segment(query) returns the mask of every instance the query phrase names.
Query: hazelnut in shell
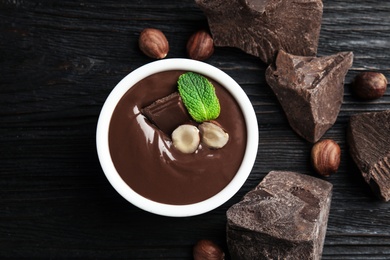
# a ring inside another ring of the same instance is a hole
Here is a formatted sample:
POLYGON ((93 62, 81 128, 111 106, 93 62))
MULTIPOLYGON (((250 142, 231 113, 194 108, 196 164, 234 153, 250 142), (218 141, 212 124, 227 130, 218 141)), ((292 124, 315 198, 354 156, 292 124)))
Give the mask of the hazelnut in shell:
POLYGON ((223 260, 225 257, 225 255, 221 248, 216 244, 213 241, 205 239, 202 239, 197 242, 193 248, 193 256, 194 260, 223 260))
POLYGON ((388 82, 386 78, 382 73, 378 72, 371 72, 362 72, 357 75, 356 76, 353 82, 352 87, 353 94, 357 97, 363 100, 372 100, 377 99, 383 96, 386 91, 387 86, 388 82))
POLYGON ((169 46, 168 41, 163 32, 157 29, 151 28, 146 28, 141 32, 138 43, 140 50, 146 55, 151 58, 158 59, 162 59, 166 57, 169 51, 169 46))
POLYGON ((214 43, 211 35, 205 30, 199 30, 190 36, 186 46, 188 56, 192 59, 201 61, 207 59, 213 54, 214 50, 214 43))
POLYGON ((341 150, 339 145, 334 141, 330 139, 324 139, 314 144, 311 151, 311 158, 312 164, 316 172, 322 176, 327 177, 337 172, 340 164, 341 150))

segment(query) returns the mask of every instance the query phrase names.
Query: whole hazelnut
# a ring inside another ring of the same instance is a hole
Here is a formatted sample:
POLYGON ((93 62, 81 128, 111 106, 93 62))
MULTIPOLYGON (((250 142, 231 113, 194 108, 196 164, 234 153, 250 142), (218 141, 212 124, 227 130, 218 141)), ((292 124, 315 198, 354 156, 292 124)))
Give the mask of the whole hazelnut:
POLYGON ((161 59, 166 57, 169 51, 169 46, 168 41, 163 32, 157 29, 151 28, 146 28, 141 32, 138 43, 140 49, 143 53, 149 57, 156 59, 161 59))
POLYGON ((199 240, 195 245, 193 249, 193 256, 194 260, 223 260, 225 256, 225 255, 221 248, 212 241, 210 240, 202 239, 204 240, 199 240))
POLYGON ((385 76, 381 73, 377 72, 360 72, 355 78, 352 85, 352 90, 355 95, 359 98, 365 100, 370 100, 377 99, 383 96, 386 91, 388 81, 385 76))
POLYGON ((213 40, 211 36, 208 32, 204 30, 200 30, 191 35, 187 43, 187 53, 190 58, 196 60, 205 60, 207 59, 213 54, 214 50, 214 44, 213 40))
POLYGON ((312 164, 317 173, 323 176, 327 177, 334 173, 338 170, 340 163, 340 159, 341 153, 340 146, 334 141, 330 139, 324 139, 314 144, 311 151, 311 156, 312 164))

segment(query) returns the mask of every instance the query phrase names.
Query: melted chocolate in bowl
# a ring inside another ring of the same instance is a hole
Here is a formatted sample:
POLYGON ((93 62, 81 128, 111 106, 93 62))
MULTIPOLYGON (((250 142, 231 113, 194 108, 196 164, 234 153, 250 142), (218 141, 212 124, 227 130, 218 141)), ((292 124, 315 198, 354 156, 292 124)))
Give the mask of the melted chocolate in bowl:
POLYGON ((244 118, 239 106, 233 97, 226 89, 216 82, 210 79, 214 86, 221 105, 221 114, 216 120, 226 131, 229 135, 229 142, 222 149, 210 149, 202 144, 194 154, 183 154, 174 147, 169 137, 158 129, 141 113, 142 109, 157 100, 177 91, 177 78, 186 71, 173 70, 154 74, 138 82, 126 92, 117 105, 112 116, 109 128, 109 147, 112 160, 117 171, 123 180, 137 193, 153 201, 175 205, 185 205, 203 201, 218 193, 232 180, 240 166, 245 153, 247 134, 244 118))

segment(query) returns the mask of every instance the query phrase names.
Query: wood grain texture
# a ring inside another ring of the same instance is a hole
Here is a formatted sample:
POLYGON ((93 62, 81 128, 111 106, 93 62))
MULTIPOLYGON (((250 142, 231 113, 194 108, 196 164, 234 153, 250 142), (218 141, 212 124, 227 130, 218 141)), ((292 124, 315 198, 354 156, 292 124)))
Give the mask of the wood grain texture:
MULTIPOLYGON (((137 46, 139 32, 145 27, 154 27, 164 31, 170 44, 169 58, 186 56, 185 47, 188 37, 197 29, 207 27, 206 17, 192 0, 174 1, 55 1, 0 0, 0 259, 68 259, 72 258, 93 259, 191 259, 191 249, 197 240, 205 238, 213 239, 226 250, 226 210, 259 182, 270 170, 283 170, 296 171, 314 176, 309 157, 311 145, 292 131, 276 98, 265 82, 264 73, 266 66, 256 58, 233 48, 216 48, 214 55, 207 62, 221 69, 233 77, 247 93, 255 109, 259 125, 260 140, 257 159, 249 179, 234 197, 216 210, 199 216, 186 218, 169 218, 152 215, 133 206, 120 197, 107 181, 101 169, 96 155, 95 140, 96 123, 102 104, 112 89, 126 74, 152 60, 141 53, 137 46)), ((343 104, 335 125, 324 136, 340 143, 342 160, 339 172, 328 179, 334 186, 333 197, 323 255, 323 259, 390 259, 390 204, 378 201, 362 178, 349 155, 345 135, 349 117, 355 113, 390 109, 390 87, 381 99, 370 102, 362 102, 353 97, 350 90, 350 82, 359 71, 370 70, 380 71, 390 78, 390 2, 367 0, 325 0, 318 55, 329 55, 341 51, 353 51, 355 55, 354 63, 346 78, 343 104)))

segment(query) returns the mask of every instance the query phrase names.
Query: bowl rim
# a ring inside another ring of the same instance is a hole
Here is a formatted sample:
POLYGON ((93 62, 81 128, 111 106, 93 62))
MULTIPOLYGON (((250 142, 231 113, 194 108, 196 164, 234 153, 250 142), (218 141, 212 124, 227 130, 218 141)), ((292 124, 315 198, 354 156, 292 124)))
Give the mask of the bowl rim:
POLYGON ((117 84, 110 93, 104 103, 98 118, 96 133, 96 145, 98 157, 103 171, 106 177, 115 190, 124 198, 131 203, 141 209, 158 215, 174 217, 185 217, 199 215, 210 211, 220 206, 234 196, 244 184, 251 172, 257 156, 259 138, 257 118, 253 107, 247 95, 237 82, 227 74, 218 68, 205 62, 183 58, 171 58, 150 62, 132 71, 117 84), (182 70, 195 72, 211 78, 219 83, 228 90, 235 99, 243 112, 247 131, 247 142, 243 160, 236 174, 228 185, 215 195, 203 201, 186 205, 176 205, 166 204, 150 200, 137 193, 128 186, 116 170, 111 158, 109 147, 108 135, 111 116, 117 104, 122 97, 131 87, 144 78, 161 71, 182 70))

